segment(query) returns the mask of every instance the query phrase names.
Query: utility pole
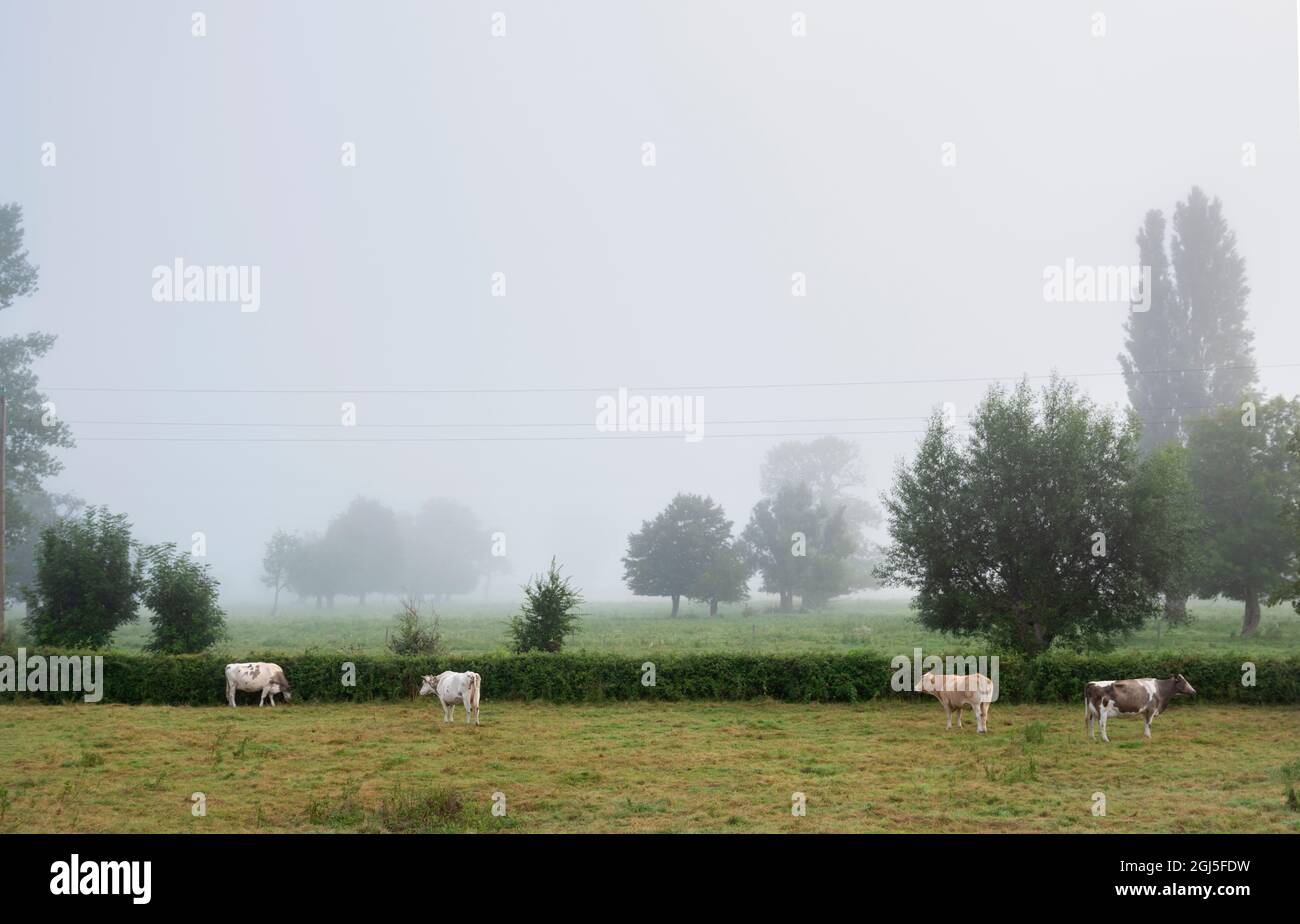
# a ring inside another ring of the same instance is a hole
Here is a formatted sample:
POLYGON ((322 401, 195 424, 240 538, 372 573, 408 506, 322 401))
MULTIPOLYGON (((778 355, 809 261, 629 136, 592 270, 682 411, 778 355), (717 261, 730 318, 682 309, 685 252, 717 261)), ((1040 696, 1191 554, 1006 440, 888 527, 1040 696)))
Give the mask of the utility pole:
POLYGON ((5 471, 6 466, 5 451, 7 440, 7 408, 4 388, 0 385, 0 643, 4 641, 5 631, 5 471))

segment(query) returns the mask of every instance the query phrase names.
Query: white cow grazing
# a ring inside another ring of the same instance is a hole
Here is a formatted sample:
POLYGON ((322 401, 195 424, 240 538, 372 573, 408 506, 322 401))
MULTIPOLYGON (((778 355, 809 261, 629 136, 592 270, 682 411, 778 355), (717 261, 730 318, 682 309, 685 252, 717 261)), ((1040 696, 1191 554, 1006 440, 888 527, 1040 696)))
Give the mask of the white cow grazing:
POLYGON ((424 675, 420 695, 424 696, 436 692, 444 710, 444 723, 454 722, 454 708, 456 704, 463 704, 466 724, 470 723, 472 717, 474 725, 481 725, 479 718, 481 679, 479 674, 472 672, 458 672, 446 671, 437 675, 424 675))
POLYGON ((261 693, 259 707, 265 704, 266 697, 270 696, 271 706, 275 706, 274 696, 279 692, 287 702, 291 699, 290 687, 281 666, 269 662, 229 663, 225 670, 227 699, 231 707, 236 707, 236 691, 261 693))

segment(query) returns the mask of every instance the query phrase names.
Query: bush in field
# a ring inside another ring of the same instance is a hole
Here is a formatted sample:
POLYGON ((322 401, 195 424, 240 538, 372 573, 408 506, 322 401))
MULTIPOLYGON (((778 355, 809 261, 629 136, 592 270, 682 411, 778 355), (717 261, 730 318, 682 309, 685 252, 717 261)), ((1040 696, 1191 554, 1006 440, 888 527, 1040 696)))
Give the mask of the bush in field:
POLYGON ((553 558, 546 577, 536 576, 524 589, 526 599, 519 612, 510 620, 509 629, 513 652, 518 653, 533 651, 558 652, 563 648, 565 637, 577 630, 578 607, 584 602, 580 590, 571 586, 570 579, 561 577, 559 568, 553 558))
POLYGON ((218 581, 211 576, 206 565, 196 562, 192 556, 178 551, 173 544, 148 548, 144 554, 149 566, 149 574, 142 601, 154 613, 150 618, 152 633, 145 650, 168 654, 181 654, 202 652, 227 636, 224 615, 219 605, 218 581))
POLYGON ((134 546, 126 516, 92 506, 79 518, 63 518, 42 531, 35 555, 35 577, 24 593, 27 606, 25 625, 34 642, 41 646, 103 648, 109 643, 113 633, 121 624, 135 620, 139 594, 144 588, 143 563, 134 546))
POLYGON ((403 600, 402 605, 402 612, 393 617, 396 624, 391 635, 386 634, 386 643, 389 650, 398 655, 416 656, 420 655, 439 656, 444 653, 436 611, 433 613, 431 623, 426 627, 421 620, 418 604, 410 600, 403 600))

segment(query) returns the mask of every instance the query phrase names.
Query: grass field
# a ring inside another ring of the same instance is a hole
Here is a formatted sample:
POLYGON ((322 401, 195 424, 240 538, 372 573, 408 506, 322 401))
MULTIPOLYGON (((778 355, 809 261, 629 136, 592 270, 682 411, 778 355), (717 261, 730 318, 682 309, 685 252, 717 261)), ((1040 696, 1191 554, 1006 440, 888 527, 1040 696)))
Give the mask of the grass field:
POLYGON ((94 705, 0 706, 0 832, 253 832, 257 831, 778 832, 1300 832, 1300 805, 1287 806, 1286 791, 1300 770, 1300 709, 1179 704, 1155 721, 1152 741, 1142 740, 1140 720, 1114 720, 1110 746, 1086 739, 1079 706, 992 706, 989 735, 945 730, 941 708, 935 702, 887 701, 863 706, 705 703, 562 706, 488 701, 482 727, 441 726, 441 712, 425 702, 239 709, 94 705), (193 817, 191 797, 197 791, 206 796, 206 817, 193 817), (806 794, 807 816, 790 815, 794 792, 806 794), (505 795, 506 816, 494 817, 490 810, 494 792, 505 795), (1105 817, 1092 815, 1095 792, 1106 797, 1105 817))
MULTIPOLYGON (((778 614, 756 605, 746 612, 739 607, 723 608, 720 617, 708 618, 707 611, 685 606, 681 617, 669 618, 663 602, 589 604, 568 649, 646 656, 657 653, 734 652, 786 654, 872 648, 891 654, 908 653, 917 645, 928 651, 953 650, 954 640, 920 628, 906 601, 846 600, 817 613, 778 614)), ((380 653, 398 605, 394 602, 371 604, 364 608, 342 601, 333 610, 284 606, 273 620, 262 607, 231 607, 227 618, 231 636, 219 649, 234 657, 267 652, 299 653, 311 649, 380 653)), ((1231 601, 1191 602, 1192 625, 1170 631, 1151 626, 1118 643, 1120 649, 1253 654, 1290 654, 1300 651, 1300 617, 1289 605, 1266 609, 1259 632, 1250 639, 1240 639, 1241 605, 1231 601)), ((477 654, 505 650, 505 622, 514 610, 509 604, 452 604, 438 608, 443 639, 453 654, 477 654)), ((144 618, 117 631, 113 647, 139 651, 148 639, 148 622, 144 618)), ((979 642, 959 642, 963 653, 982 654, 979 642)), ((14 613, 11 624, 18 628, 20 615, 14 613)), ((12 641, 22 643, 21 629, 12 641)))

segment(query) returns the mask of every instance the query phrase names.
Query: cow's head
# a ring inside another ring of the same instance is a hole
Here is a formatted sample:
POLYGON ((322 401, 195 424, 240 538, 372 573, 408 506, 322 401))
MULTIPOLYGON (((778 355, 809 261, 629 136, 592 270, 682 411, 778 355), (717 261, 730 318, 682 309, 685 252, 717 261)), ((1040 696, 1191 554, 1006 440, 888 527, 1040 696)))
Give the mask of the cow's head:
POLYGON ((430 695, 435 692, 438 680, 441 675, 423 675, 422 680, 423 682, 419 692, 420 696, 430 695))
POLYGON ((282 695, 285 702, 291 701, 292 696, 290 686, 283 672, 279 672, 275 677, 269 687, 270 692, 274 694, 278 693, 282 695))
POLYGON ((937 687, 935 675, 933 671, 928 671, 921 676, 915 692, 921 692, 934 693, 937 687))
POLYGON ((1174 681, 1174 695, 1196 695, 1195 689, 1190 685, 1182 674, 1177 674, 1170 679, 1174 681))

